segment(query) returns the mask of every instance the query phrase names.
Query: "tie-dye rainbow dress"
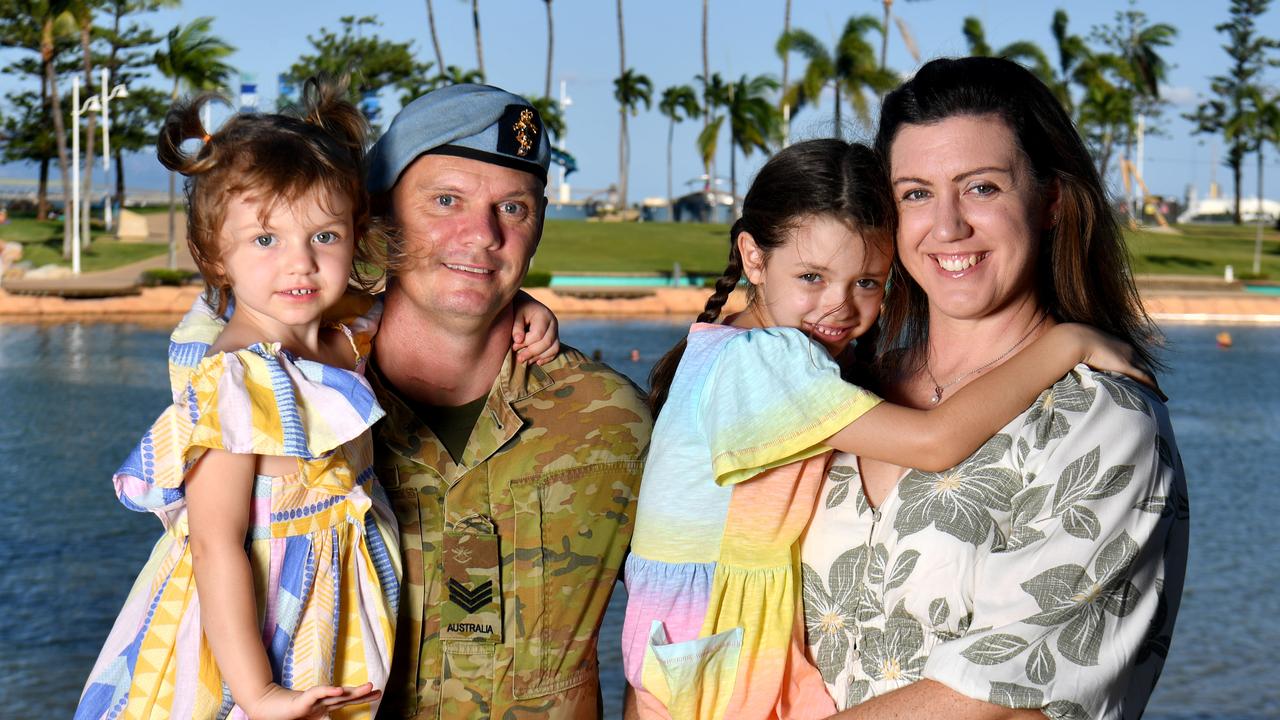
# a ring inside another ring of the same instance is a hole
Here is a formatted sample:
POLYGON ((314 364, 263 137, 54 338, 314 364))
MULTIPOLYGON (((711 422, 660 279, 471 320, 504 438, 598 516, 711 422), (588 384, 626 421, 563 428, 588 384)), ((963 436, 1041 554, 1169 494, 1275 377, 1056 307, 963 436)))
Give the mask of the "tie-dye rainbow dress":
POLYGON ((836 710, 816 669, 805 660, 797 543, 812 513, 830 452, 823 442, 876 405, 879 398, 841 380, 838 367, 822 347, 794 328, 746 329, 699 323, 691 328, 686 349, 655 427, 640 491, 635 531, 625 573, 628 600, 622 640, 626 678, 635 689, 639 717, 690 720, 827 717, 836 710))
MULTIPOLYGON (((203 632, 189 540, 184 486, 184 474, 206 450, 297 457, 300 470, 289 476, 255 478, 246 548, 254 577, 261 635, 277 684, 301 690, 320 684, 385 686, 390 663, 398 598, 399 552, 394 515, 373 476, 370 426, 384 415, 360 370, 350 371, 294 357, 276 344, 259 344, 243 350, 204 356, 223 325, 200 299, 172 335, 169 354, 174 401, 149 430, 113 478, 119 499, 130 510, 156 512, 166 529, 134 585, 82 693, 75 718, 244 718, 230 697, 203 632)), ((377 318, 365 316, 344 325, 359 357, 365 356, 377 318)), ((372 718, 376 704, 337 709, 333 718, 372 718)))

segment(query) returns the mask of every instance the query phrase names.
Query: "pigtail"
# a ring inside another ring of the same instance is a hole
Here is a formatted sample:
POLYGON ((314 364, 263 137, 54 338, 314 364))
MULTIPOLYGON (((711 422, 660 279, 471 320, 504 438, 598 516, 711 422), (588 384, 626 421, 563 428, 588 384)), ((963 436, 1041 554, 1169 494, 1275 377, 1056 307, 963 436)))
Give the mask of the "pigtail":
MULTIPOLYGON (((730 231, 730 250, 728 264, 720 277, 716 280, 714 293, 707 300, 703 311, 697 318, 696 322, 709 323, 717 321, 723 307, 742 278, 742 262, 737 246, 737 236, 745 230, 743 219, 739 219, 733 225, 730 231)), ((665 403, 673 379, 687 345, 687 339, 683 339, 657 362, 650 374, 648 400, 652 414, 656 417, 665 403)))
POLYGON ((201 111, 207 103, 221 98, 214 93, 205 93, 186 101, 178 101, 169 110, 157 139, 157 157, 161 164, 169 170, 190 176, 206 172, 214 165, 213 156, 208 150, 211 137, 204 126, 200 116, 201 111), (200 140, 202 144, 194 153, 185 152, 181 146, 190 139, 200 140))
POLYGON ((363 161, 365 144, 369 133, 368 124, 363 114, 348 98, 348 77, 335 78, 326 74, 307 78, 303 86, 299 111, 303 121, 316 127, 348 149, 358 167, 363 161))

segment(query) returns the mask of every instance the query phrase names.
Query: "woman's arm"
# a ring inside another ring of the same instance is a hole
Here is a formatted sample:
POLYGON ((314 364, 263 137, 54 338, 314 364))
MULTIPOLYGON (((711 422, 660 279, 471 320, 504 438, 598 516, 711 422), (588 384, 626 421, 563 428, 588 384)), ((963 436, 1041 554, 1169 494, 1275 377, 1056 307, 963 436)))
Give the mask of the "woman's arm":
POLYGON ((913 720, 917 718, 947 718, 951 720, 1044 720, 1045 716, 1040 710, 1013 709, 971 698, 955 691, 943 684, 925 679, 885 694, 871 698, 856 706, 833 716, 829 720, 913 720))
POLYGON ((1021 412, 1025 411, 1038 395, 1082 361, 1098 369, 1121 372, 1154 386, 1154 380, 1136 365, 1131 347, 1087 326, 1073 323, 1057 325, 1014 357, 960 389, 949 401, 929 411, 882 403, 828 439, 827 444, 836 449, 899 465, 932 472, 945 470, 961 462, 1021 412))
POLYGON ((300 694, 273 684, 272 673, 258 625, 253 578, 245 546, 250 520, 250 506, 258 456, 209 449, 185 478, 190 543, 203 628, 218 666, 237 704, 253 719, 324 717, 328 709, 355 702, 368 702, 378 696, 370 684, 356 688, 317 687, 300 694))

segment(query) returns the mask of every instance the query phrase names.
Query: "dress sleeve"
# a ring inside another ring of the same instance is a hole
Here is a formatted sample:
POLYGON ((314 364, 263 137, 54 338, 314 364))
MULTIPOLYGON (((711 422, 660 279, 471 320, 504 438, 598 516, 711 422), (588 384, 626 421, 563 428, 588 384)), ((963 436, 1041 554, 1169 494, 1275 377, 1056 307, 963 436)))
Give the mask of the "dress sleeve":
POLYGON ((1007 707, 1040 709, 1053 718, 1129 717, 1127 710, 1143 707, 1163 663, 1179 601, 1187 556, 1187 509, 1184 477, 1164 407, 1136 384, 1079 368, 1077 372, 1094 380, 1075 383, 1068 377, 1046 392, 1020 429, 1014 450, 1024 488, 1012 497, 1010 521, 998 531, 992 551, 977 566, 970 630, 963 636, 941 642, 929 655, 923 675, 966 695, 1007 707))
POLYGON ((191 372, 185 388, 145 434, 113 478, 118 498, 131 510, 156 512, 169 528, 180 516, 185 505, 184 474, 211 448, 239 454, 289 456, 298 458, 303 484, 322 490, 331 483, 335 494, 347 490, 354 481, 347 463, 332 451, 368 430, 383 414, 364 378, 353 372, 306 361, 298 363, 273 344, 206 357, 191 372))
POLYGON ((745 331, 727 341, 701 390, 697 412, 710 449, 716 483, 726 486, 747 480, 764 471, 827 452, 823 442, 881 402, 879 397, 841 379, 839 368, 822 347, 797 330, 789 328, 771 328, 745 331))

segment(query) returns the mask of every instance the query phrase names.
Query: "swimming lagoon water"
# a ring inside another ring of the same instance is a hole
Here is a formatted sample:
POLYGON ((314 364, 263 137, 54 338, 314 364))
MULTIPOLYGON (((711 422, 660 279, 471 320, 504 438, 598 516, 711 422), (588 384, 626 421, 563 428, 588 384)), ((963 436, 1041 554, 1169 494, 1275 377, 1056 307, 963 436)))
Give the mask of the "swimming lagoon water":
MULTIPOLYGON (((167 401, 165 358, 168 328, 123 324, 72 323, 56 325, 0 325, 0 482, 7 516, 0 542, 0 716, 14 719, 69 717, 105 635, 160 529, 155 517, 126 511, 114 499, 109 476, 167 401)), ((1214 336, 1223 328, 1207 326, 1167 326, 1171 372, 1162 378, 1189 478, 1193 527, 1188 580, 1171 654, 1146 717, 1157 720, 1280 718, 1280 685, 1274 680, 1280 657, 1280 567, 1274 556, 1280 548, 1280 475, 1275 469, 1280 457, 1280 328, 1233 327, 1233 348, 1218 349, 1214 336)), ((605 361, 642 384, 652 363, 685 333, 684 323, 666 320, 567 320, 562 326, 564 340, 587 353, 599 349, 605 361)), ((617 592, 605 622, 600 650, 607 718, 619 717, 623 682, 618 644, 625 593, 617 592)))

